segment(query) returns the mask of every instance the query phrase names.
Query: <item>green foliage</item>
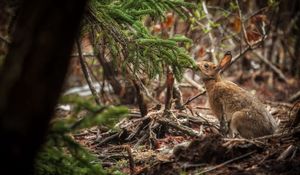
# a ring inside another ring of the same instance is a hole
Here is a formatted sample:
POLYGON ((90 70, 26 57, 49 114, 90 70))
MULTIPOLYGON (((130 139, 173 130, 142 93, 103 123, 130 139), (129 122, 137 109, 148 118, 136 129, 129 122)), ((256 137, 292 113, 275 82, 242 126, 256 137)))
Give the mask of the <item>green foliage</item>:
POLYGON ((190 40, 182 36, 178 36, 168 39, 162 39, 157 36, 152 35, 148 29, 142 24, 145 17, 149 16, 159 20, 164 20, 167 11, 173 11, 183 18, 187 18, 187 15, 183 11, 183 7, 194 8, 193 3, 188 3, 182 0, 114 0, 108 1, 92 0, 89 7, 89 12, 85 19, 85 26, 90 32, 94 34, 94 46, 101 41, 106 41, 105 47, 109 50, 110 59, 124 68, 126 67, 134 73, 148 74, 151 79, 158 74, 164 73, 166 66, 170 66, 172 69, 177 79, 181 79, 184 68, 194 68, 196 66, 193 60, 188 54, 185 49, 178 46, 178 43, 190 42, 190 40))
POLYGON ((37 157, 35 167, 35 174, 40 175, 40 174, 47 175, 85 175, 97 175, 108 174, 101 166, 101 164, 97 158, 79 144, 71 137, 71 133, 75 132, 81 129, 88 128, 102 124, 103 124, 112 128, 117 121, 128 113, 127 107, 101 107, 93 104, 88 101, 78 97, 67 96, 62 99, 63 103, 73 104, 75 108, 74 112, 69 117, 56 119, 52 122, 48 137, 47 142, 37 157), (87 110, 88 114, 80 119, 77 119, 77 114, 84 109, 87 110))
POLYGON ((278 6, 279 5, 279 1, 277 0, 268 0, 268 5, 272 7, 278 6))
POLYGON ((230 2, 230 10, 233 11, 237 10, 238 9, 238 5, 234 2, 230 2))

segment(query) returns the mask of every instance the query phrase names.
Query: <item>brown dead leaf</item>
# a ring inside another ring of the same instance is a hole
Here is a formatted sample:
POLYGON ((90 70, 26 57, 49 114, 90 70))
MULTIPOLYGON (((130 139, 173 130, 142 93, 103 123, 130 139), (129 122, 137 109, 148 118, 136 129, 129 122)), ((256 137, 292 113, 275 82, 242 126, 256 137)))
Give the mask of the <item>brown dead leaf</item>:
POLYGON ((234 16, 229 19, 230 23, 229 21, 229 26, 231 29, 233 31, 237 33, 239 33, 241 30, 241 21, 239 17, 238 16, 234 16))
POLYGON ((252 17, 251 16, 250 22, 253 24, 265 22, 266 24, 267 20, 267 16, 263 14, 259 14, 257 15, 256 15, 252 17))
POLYGON ((199 58, 204 57, 206 55, 206 51, 204 46, 203 46, 201 47, 200 47, 197 53, 196 57, 199 58))
POLYGON ((237 33, 239 33, 241 30, 241 21, 239 17, 235 17, 233 23, 233 31, 237 33))
POLYGON ((255 25, 256 24, 251 24, 246 28, 246 32, 247 36, 249 42, 254 42, 260 39, 261 37, 261 35, 257 29, 255 25))
POLYGON ((167 28, 171 28, 169 27, 173 26, 175 19, 174 20, 174 15, 172 13, 168 13, 167 16, 166 21, 164 23, 164 27, 167 28))

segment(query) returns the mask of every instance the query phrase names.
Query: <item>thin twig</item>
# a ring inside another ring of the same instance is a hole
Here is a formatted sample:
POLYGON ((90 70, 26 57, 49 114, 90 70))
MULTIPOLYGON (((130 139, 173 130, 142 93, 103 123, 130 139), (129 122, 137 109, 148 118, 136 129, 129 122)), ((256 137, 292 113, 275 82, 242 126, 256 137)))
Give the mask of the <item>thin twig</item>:
POLYGON ((197 98, 206 93, 205 89, 204 91, 203 91, 199 93, 195 96, 191 98, 190 98, 182 105, 184 106, 188 104, 197 98))
POLYGON ((124 146, 127 152, 128 156, 130 171, 130 175, 133 175, 135 173, 134 168, 135 167, 134 163, 134 159, 133 158, 131 149, 129 145, 126 145, 124 146))
POLYGON ((176 124, 173 122, 169 120, 165 119, 160 119, 156 120, 159 121, 157 122, 163 125, 166 125, 182 132, 185 134, 190 135, 188 136, 196 137, 200 136, 200 134, 192 129, 188 127, 181 125, 176 124))
POLYGON ((252 47, 252 46, 248 39, 246 29, 244 23, 244 21, 242 17, 242 13, 240 8, 238 0, 235 0, 236 2, 237 7, 239 15, 240 20, 241 22, 242 32, 245 40, 248 46, 252 47))
POLYGON ((289 97, 288 100, 289 102, 293 102, 300 98, 300 89, 299 91, 289 97))
POLYGON ((120 133, 115 133, 105 138, 100 141, 98 141, 98 139, 92 144, 97 144, 98 147, 105 144, 118 137, 120 133))
POLYGON ((135 149, 137 149, 139 145, 143 143, 149 136, 149 132, 148 132, 142 136, 136 143, 134 146, 135 149))
POLYGON ((228 164, 241 159, 249 156, 257 152, 255 151, 257 150, 250 152, 240 156, 227 161, 215 166, 207 168, 207 169, 200 172, 199 173, 199 174, 203 174, 214 170, 222 167, 228 164))
POLYGON ((200 85, 195 81, 190 78, 186 75, 184 75, 183 79, 184 77, 184 81, 185 80, 191 85, 199 90, 201 92, 206 90, 203 88, 204 87, 200 85))
POLYGON ((9 45, 11 42, 3 37, 1 35, 0 37, 0 41, 4 42, 6 45, 9 45))
POLYGON ((271 62, 261 55, 255 52, 252 53, 256 56, 268 66, 270 67, 272 71, 276 73, 279 77, 279 78, 287 83, 288 83, 287 79, 280 69, 279 69, 271 63, 271 62))
POLYGON ((127 75, 130 77, 128 78, 135 81, 136 80, 140 81, 139 82, 139 84, 142 88, 146 96, 155 103, 158 104, 160 104, 160 102, 152 96, 148 89, 147 88, 144 84, 140 77, 136 74, 134 70, 129 67, 125 68, 127 69, 127 71, 132 73, 132 75, 127 75))
POLYGON ((252 45, 252 46, 247 45, 245 49, 243 50, 237 55, 233 57, 231 62, 230 65, 221 70, 221 73, 225 71, 227 69, 245 54, 247 51, 256 49, 256 48, 260 46, 260 45, 267 37, 266 35, 264 36, 260 39, 258 40, 253 44, 252 45))
POLYGON ((173 94, 174 80, 174 75, 172 71, 168 68, 167 69, 166 81, 167 89, 165 97, 165 111, 167 111, 171 109, 172 103, 173 94))
POLYGON ((209 13, 206 6, 206 2, 207 1, 203 0, 202 3, 203 10, 206 15, 206 17, 208 21, 206 27, 209 32, 208 33, 209 39, 210 37, 211 45, 211 49, 210 49, 212 56, 213 61, 216 65, 218 62, 218 61, 215 54, 215 44, 213 36, 211 30, 210 32, 211 28, 210 23, 212 20, 210 18, 209 13))
POLYGON ((86 61, 85 61, 82 53, 81 46, 79 39, 77 39, 76 42, 77 47, 80 61, 81 67, 84 74, 85 78, 92 93, 94 98, 95 98, 95 101, 98 105, 102 104, 100 102, 100 98, 94 86, 93 85, 89 70, 88 71, 88 67, 86 61))
POLYGON ((290 145, 285 151, 280 154, 280 156, 275 160, 279 161, 284 160, 294 152, 297 148, 296 146, 292 145, 290 145))
POLYGON ((135 87, 137 100, 141 115, 143 118, 146 114, 147 116, 148 111, 147 104, 145 103, 143 94, 141 92, 139 84, 134 80, 132 80, 132 82, 134 86, 135 87))

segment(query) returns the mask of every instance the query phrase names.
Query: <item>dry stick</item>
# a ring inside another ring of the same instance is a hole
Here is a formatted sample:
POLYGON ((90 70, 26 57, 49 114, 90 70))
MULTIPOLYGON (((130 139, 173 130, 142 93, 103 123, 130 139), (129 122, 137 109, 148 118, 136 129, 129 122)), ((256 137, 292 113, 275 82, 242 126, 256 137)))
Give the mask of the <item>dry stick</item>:
POLYGON ((264 100, 264 104, 267 104, 271 106, 282 106, 287 108, 291 108, 294 106, 292 104, 283 102, 278 102, 266 100, 264 100))
POLYGON ((269 135, 264 136, 251 139, 239 138, 223 138, 224 141, 246 141, 248 142, 252 140, 253 141, 268 139, 273 138, 283 137, 293 135, 295 133, 300 132, 300 125, 299 127, 295 127, 291 132, 280 133, 269 135))
POLYGON ((275 160, 279 161, 284 160, 289 156, 295 151, 296 151, 297 147, 293 145, 290 145, 285 151, 281 153, 279 157, 275 160))
POLYGON ((297 114, 296 112, 294 119, 292 121, 288 131, 290 132, 292 128, 298 125, 300 121, 300 110, 298 106, 300 103, 300 101, 296 101, 298 102, 295 102, 293 106, 291 107, 289 111, 289 115, 288 118, 292 117, 290 116, 293 110, 295 109, 297 110, 297 114))
POLYGON ((199 93, 195 96, 191 98, 190 98, 183 104, 184 106, 188 104, 197 98, 206 93, 205 89, 204 91, 203 91, 199 93))
MULTIPOLYGON (((160 102, 152 96, 147 88, 136 74, 134 74, 137 79, 139 80, 140 84, 144 91, 146 96, 154 102, 154 103, 159 104, 160 104, 160 102)), ((133 74, 134 72, 134 71, 130 69, 133 74)))
POLYGON ((11 42, 3 37, 1 35, 0 37, 0 41, 4 42, 7 46, 8 45, 12 43, 11 42))
POLYGON ((203 10, 206 15, 207 20, 208 20, 206 27, 209 32, 208 33, 211 43, 211 52, 213 61, 216 65, 218 62, 218 61, 215 54, 215 44, 213 36, 211 30, 210 32, 211 28, 210 23, 212 20, 211 20, 206 6, 206 2, 207 1, 203 0, 202 3, 203 10))
POLYGON ((173 99, 175 99, 175 109, 184 109, 184 105, 181 103, 183 103, 182 98, 182 94, 177 84, 176 85, 176 81, 174 84, 173 91, 173 99))
POLYGON ((174 78, 173 71, 172 73, 168 67, 167 69, 167 74, 166 81, 167 89, 165 99, 165 112, 171 109, 172 101, 173 92, 174 82, 174 78))
POLYGON ((257 151, 253 151, 251 152, 250 152, 240 156, 227 161, 215 166, 211 167, 206 170, 204 170, 200 172, 199 173, 199 174, 203 174, 214 170, 222 167, 228 164, 238 160, 249 156, 256 152, 257 151))
POLYGON ((134 168, 135 167, 134 163, 134 159, 133 158, 131 149, 129 145, 125 145, 127 146, 124 146, 127 152, 129 161, 130 173, 130 175, 133 175, 135 173, 134 168))
POLYGON ((208 121, 207 119, 199 115, 196 116, 198 117, 191 116, 183 113, 179 113, 178 116, 179 117, 187 118, 190 121, 196 123, 201 124, 200 126, 206 125, 210 127, 213 127, 218 130, 219 128, 217 127, 215 122, 208 121))
MULTIPOLYGON (((267 37, 266 35, 263 35, 261 39, 260 39, 254 43, 253 44, 249 43, 247 36, 246 30, 244 25, 244 21, 242 20, 242 16, 238 1, 239 0, 236 0, 236 3, 238 7, 238 10, 241 22, 243 33, 243 35, 247 44, 246 48, 239 53, 239 55, 237 55, 234 57, 233 57, 231 62, 230 65, 225 68, 226 69, 221 70, 221 74, 223 72, 227 69, 247 52, 247 51, 252 50, 253 50, 259 46, 267 37)), ((251 15, 250 19, 252 17, 251 15)))
POLYGON ((81 46, 79 40, 80 39, 76 39, 76 43, 78 51, 81 67, 84 74, 84 76, 93 95, 96 103, 99 105, 101 104, 100 102, 100 98, 98 94, 93 85, 92 81, 88 68, 86 61, 85 61, 82 53, 81 46))
POLYGON ((300 98, 300 91, 297 92, 289 97, 288 101, 291 102, 293 102, 300 98))
POLYGON ((245 27, 243 17, 242 19, 242 14, 239 4, 238 0, 235 0, 236 2, 237 7, 241 23, 242 29, 243 32, 242 32, 246 42, 248 46, 252 47, 252 46, 248 39, 245 27))
POLYGON ((125 140, 129 141, 130 140, 140 133, 149 123, 152 119, 151 120, 152 116, 154 116, 162 113, 162 111, 156 111, 154 112, 149 112, 145 117, 141 118, 141 123, 136 127, 135 131, 128 136, 125 140))
POLYGON ((140 78, 135 72, 132 68, 128 67, 126 68, 128 72, 131 72, 133 76, 129 75, 128 74, 129 78, 130 79, 135 81, 136 80, 140 81, 139 82, 140 87, 141 86, 145 93, 145 95, 155 103, 158 104, 160 104, 160 102, 153 97, 150 93, 149 91, 140 78))
POLYGON ((134 146, 135 149, 146 140, 149 136, 149 132, 148 132, 142 136, 136 143, 134 146))
POLYGON ((99 143, 96 145, 99 146, 100 146, 109 142, 114 139, 118 137, 120 133, 115 133, 105 138, 99 142, 97 139, 93 144, 99 143))
POLYGON ((294 16, 289 24, 284 32, 286 34, 290 33, 290 32, 294 27, 300 15, 300 12, 298 11, 295 16, 294 16))
POLYGON ((221 73, 222 73, 227 69, 239 59, 244 55, 247 51, 256 49, 256 48, 268 37, 264 36, 263 37, 250 46, 248 44, 245 49, 239 53, 239 54, 232 58, 232 60, 229 66, 225 67, 222 71, 221 69, 221 73))
POLYGON ((195 81, 190 78, 186 75, 184 75, 183 79, 184 77, 184 81, 185 80, 194 87, 198 89, 200 91, 205 91, 205 89, 195 81))
POLYGON ((129 135, 125 140, 129 141, 131 140, 142 131, 145 126, 148 125, 151 120, 151 118, 147 116, 145 116, 144 118, 143 116, 142 122, 135 128, 134 132, 129 135))
POLYGON ((132 82, 134 85, 136 92, 137 100, 140 111, 142 117, 146 116, 148 112, 147 105, 144 100, 143 94, 141 92, 139 84, 134 80, 132 80, 132 82))
POLYGON ((253 52, 254 55, 256 56, 268 66, 272 69, 271 70, 275 72, 279 77, 279 78, 287 83, 288 82, 287 79, 280 69, 279 69, 275 66, 268 60, 264 57, 257 53, 253 52))
POLYGON ((157 120, 158 122, 159 123, 163 125, 166 125, 182 132, 185 134, 190 135, 188 136, 196 137, 200 136, 200 134, 192 129, 188 127, 181 125, 181 126, 169 120, 163 119, 159 119, 157 120))

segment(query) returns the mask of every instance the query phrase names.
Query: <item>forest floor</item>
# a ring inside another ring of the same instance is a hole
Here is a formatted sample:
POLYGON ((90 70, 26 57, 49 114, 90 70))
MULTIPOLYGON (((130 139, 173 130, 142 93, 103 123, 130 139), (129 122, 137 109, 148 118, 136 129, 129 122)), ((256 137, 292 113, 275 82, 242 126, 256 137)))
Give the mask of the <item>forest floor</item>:
MULTIPOLYGON (((207 104, 207 96, 204 94, 190 102, 184 109, 173 109, 166 113, 158 106, 147 105, 150 109, 145 117, 142 118, 137 107, 132 107, 129 116, 118 123, 120 129, 116 131, 109 130, 104 127, 93 128, 74 135, 76 140, 96 154, 101 161, 104 167, 118 169, 127 174, 221 174, 299 174, 300 170, 300 128, 298 124, 300 103, 294 103, 282 102, 287 100, 290 94, 296 91, 299 86, 299 82, 296 82, 294 87, 285 87, 287 83, 279 82, 275 82, 275 88, 269 89, 265 84, 252 79, 242 81, 235 79, 233 81, 239 81, 247 89, 255 89, 257 96, 266 104, 267 108, 280 124, 277 133, 271 136, 266 136, 254 139, 232 138, 221 136, 218 131, 219 123, 212 113, 207 104), (287 92, 288 89, 293 92, 287 92)), ((192 87, 180 87, 184 102, 199 94, 198 90, 192 87)))

